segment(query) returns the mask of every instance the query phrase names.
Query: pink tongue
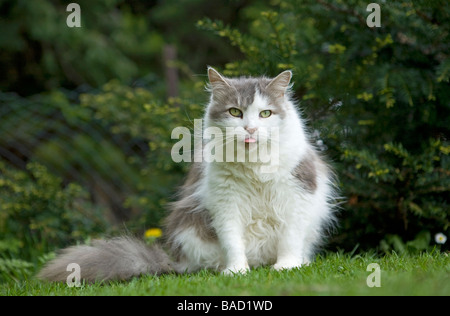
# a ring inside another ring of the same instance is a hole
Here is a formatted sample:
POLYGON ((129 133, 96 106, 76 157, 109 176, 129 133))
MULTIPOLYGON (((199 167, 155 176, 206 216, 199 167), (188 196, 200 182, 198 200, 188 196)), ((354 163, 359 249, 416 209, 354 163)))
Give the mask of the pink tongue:
POLYGON ((256 141, 256 139, 252 138, 246 138, 245 141, 247 143, 255 143, 256 141))

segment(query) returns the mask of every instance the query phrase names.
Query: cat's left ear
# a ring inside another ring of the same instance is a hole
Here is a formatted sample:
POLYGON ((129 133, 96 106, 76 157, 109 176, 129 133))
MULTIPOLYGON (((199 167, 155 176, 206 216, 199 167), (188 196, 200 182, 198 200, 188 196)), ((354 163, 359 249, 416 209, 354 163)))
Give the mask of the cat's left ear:
POLYGON ((278 96, 283 96, 286 91, 290 86, 290 81, 292 77, 292 71, 288 70, 286 70, 279 74, 278 76, 271 80, 271 81, 267 87, 267 89, 271 89, 281 94, 278 96))

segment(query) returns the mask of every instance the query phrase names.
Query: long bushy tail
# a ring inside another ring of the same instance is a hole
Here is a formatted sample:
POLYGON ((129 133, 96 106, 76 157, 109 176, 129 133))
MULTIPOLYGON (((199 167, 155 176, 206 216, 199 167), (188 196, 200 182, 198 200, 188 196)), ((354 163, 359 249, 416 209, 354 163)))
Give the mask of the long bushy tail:
POLYGON ((65 281, 71 272, 71 270, 67 271, 68 264, 74 263, 80 265, 80 278, 88 282, 118 280, 126 280, 138 275, 149 274, 155 274, 157 275, 173 271, 174 264, 164 250, 158 245, 147 246, 144 242, 131 237, 118 237, 110 239, 93 241, 91 245, 87 245, 75 246, 64 249, 56 258, 52 260, 41 270, 37 276, 39 279, 51 281, 65 281))

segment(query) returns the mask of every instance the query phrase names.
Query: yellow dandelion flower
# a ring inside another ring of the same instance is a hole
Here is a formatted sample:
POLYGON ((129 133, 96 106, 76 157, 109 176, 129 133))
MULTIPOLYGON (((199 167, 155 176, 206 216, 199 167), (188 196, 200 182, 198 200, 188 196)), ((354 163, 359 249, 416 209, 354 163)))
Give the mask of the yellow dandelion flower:
POLYGON ((148 238, 158 238, 162 236, 162 230, 159 228, 151 228, 145 231, 145 237, 148 238))

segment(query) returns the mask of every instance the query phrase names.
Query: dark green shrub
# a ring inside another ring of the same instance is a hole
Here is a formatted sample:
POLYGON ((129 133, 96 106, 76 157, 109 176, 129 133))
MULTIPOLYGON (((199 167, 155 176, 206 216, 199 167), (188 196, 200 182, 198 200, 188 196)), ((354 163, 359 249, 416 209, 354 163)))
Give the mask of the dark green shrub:
POLYGON ((27 172, 11 168, 0 162, 0 245, 2 259, 19 258, 35 262, 40 255, 60 247, 82 240, 88 235, 106 231, 105 221, 99 208, 94 206, 89 202, 87 192, 78 185, 71 183, 64 186, 61 179, 49 173, 45 167, 36 163, 27 164, 27 172))

